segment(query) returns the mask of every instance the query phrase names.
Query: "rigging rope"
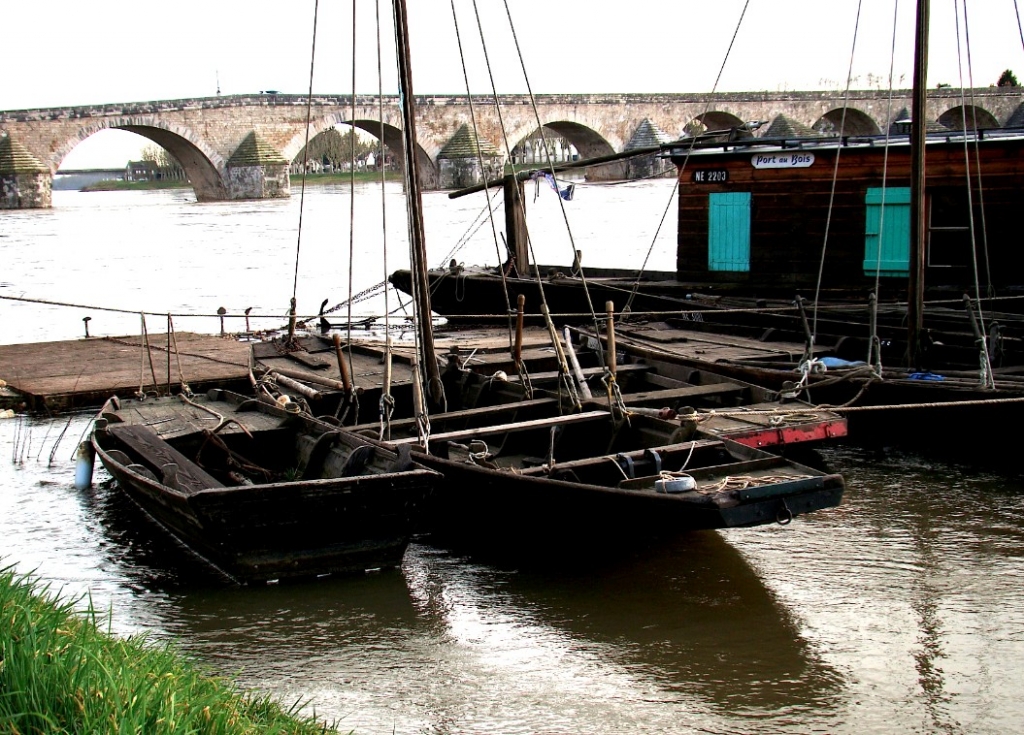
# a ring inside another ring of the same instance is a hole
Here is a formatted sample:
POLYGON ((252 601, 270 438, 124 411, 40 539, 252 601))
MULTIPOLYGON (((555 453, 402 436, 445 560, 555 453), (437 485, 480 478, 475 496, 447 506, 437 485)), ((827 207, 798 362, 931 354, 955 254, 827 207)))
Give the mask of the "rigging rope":
MULTIPOLYGON (((390 350, 391 340, 390 335, 391 326, 390 319, 391 313, 388 296, 390 290, 387 286, 389 275, 388 258, 386 191, 386 170, 384 152, 384 102, 382 72, 380 1, 375 1, 375 15, 377 46, 378 108, 380 125, 379 130, 379 162, 380 176, 382 243, 382 257, 384 277, 384 295, 385 349, 390 350)), ((390 438, 390 421, 395 409, 395 401, 390 391, 390 382, 380 396, 379 409, 381 425, 379 438, 383 440, 386 435, 390 438)), ((390 365, 390 352, 386 356, 387 364, 390 365)), ((399 309, 402 301, 399 297, 399 309)))
MULTIPOLYGON (((815 294, 811 333, 811 347, 812 349, 817 332, 818 308, 822 284, 825 260, 834 204, 842 146, 837 142, 832 182, 829 197, 822 248, 815 294)), ((853 63, 859 29, 859 24, 862 2, 858 0, 855 23, 842 110, 839 133, 839 143, 842 139, 844 134, 849 101, 850 88, 852 83, 852 75, 853 63)))
POLYGON ((888 163, 890 148, 891 125, 888 121, 892 119, 893 83, 897 22, 899 7, 899 1, 895 0, 890 55, 890 64, 886 114, 886 124, 883 156, 881 198, 879 213, 879 229, 876 246, 876 260, 874 293, 871 298, 872 320, 868 341, 867 363, 881 376, 883 369, 881 359, 881 343, 877 333, 877 296, 881 288, 881 272, 882 246, 885 230, 885 217, 886 207, 888 163))
MULTIPOLYGON (((352 304, 354 288, 353 282, 355 266, 354 252, 355 190, 355 151, 356 137, 354 124, 356 117, 356 91, 357 3, 353 1, 352 6, 352 53, 351 102, 351 126, 349 132, 350 151, 349 162, 350 167, 349 186, 350 209, 349 214, 349 240, 347 334, 347 355, 349 375, 354 375, 352 355, 352 304)), ((358 423, 358 404, 354 383, 349 396, 345 400, 356 409, 356 423, 358 423)))
POLYGON ((302 221, 304 208, 304 200, 306 177, 306 172, 308 161, 308 148, 310 127, 313 86, 317 24, 319 0, 315 0, 314 5, 313 34, 311 46, 309 85, 306 108, 305 144, 303 150, 303 161, 300 194, 299 216, 296 249, 295 265, 293 281, 293 292, 291 298, 293 318, 296 301, 300 251, 301 247, 302 221))
MULTIPOLYGON (((544 126, 541 122, 535 97, 530 83, 518 38, 507 0, 504 0, 504 6, 529 97, 534 118, 537 125, 549 171, 553 178, 555 174, 544 132, 544 126)), ((541 305, 547 309, 547 303, 540 272, 532 241, 527 230, 527 245, 541 299, 541 305)), ((585 272, 581 266, 578 270, 589 311, 596 330, 599 328, 597 317, 590 294, 585 272)), ((565 208, 563 199, 559 197, 558 202, 566 228, 574 262, 576 260, 577 250, 565 208)), ((512 159, 506 135, 505 139, 508 158, 512 159)), ((516 176, 514 163, 512 165, 513 176, 516 176)), ((497 105, 497 94, 495 90, 495 101, 497 105)), ((525 222, 525 211, 522 216, 525 222)), ((476 8, 476 0, 474 0, 474 8, 476 8)))
MULTIPOLYGON (((481 176, 486 179, 487 168, 484 163, 482 150, 479 144, 479 130, 469 82, 462 42, 454 0, 452 0, 451 5, 453 19, 460 58, 473 131, 473 144, 476 150, 479 168, 481 176)), ((513 332, 512 310, 508 292, 506 268, 499 266, 499 273, 501 277, 506 306, 507 321, 510 349, 512 344, 513 332)), ((488 218, 491 225, 492 235, 499 264, 503 261, 498 243, 497 229, 494 219, 494 211, 490 206, 490 196, 486 188, 482 191, 487 205, 488 218)), ((480 35, 489 72, 490 65, 482 30, 480 27, 480 35)), ((499 120, 501 120, 500 108, 498 109, 499 120)), ((474 1, 474 11, 478 10, 474 1)), ((479 27, 479 15, 477 14, 478 25, 479 27)), ((502 120, 502 130, 504 125, 502 120)))
MULTIPOLYGON (((666 217, 676 197, 680 181, 698 138, 696 134, 692 136, 684 157, 683 162, 679 165, 675 183, 656 231, 637 277, 623 313, 628 313, 631 309, 634 298, 639 288, 641 278, 645 270, 666 217)), ((703 113, 695 119, 701 121, 701 126, 707 127, 703 122, 710 110, 713 97, 718 88, 726 64, 730 56, 749 5, 750 0, 746 0, 729 43, 710 93, 706 99, 703 113)))
MULTIPOLYGON (((971 109, 975 133, 974 140, 975 156, 977 163, 977 188, 981 225, 982 247, 985 262, 986 280, 986 294, 993 297, 995 293, 991 272, 991 261, 989 255, 984 199, 984 189, 982 185, 980 146, 977 121, 977 108, 975 104, 973 88, 973 69, 971 59, 969 28, 967 18, 967 5, 964 1, 964 18, 965 40, 967 51, 971 109)), ((977 256, 975 251, 975 271, 976 289, 979 300, 981 291, 978 287, 977 256)), ((973 232, 973 213, 972 216, 972 250, 976 250, 973 232)), ((961 83, 961 97, 963 86, 961 83)), ((978 306, 980 312, 980 300, 978 306)))
MULTIPOLYGON (((973 271, 975 296, 977 300, 977 314, 980 330, 978 335, 980 380, 984 388, 994 388, 994 382, 981 303, 981 292, 979 275, 977 245, 974 216, 974 208, 971 175, 970 149, 967 137, 967 109, 964 97, 963 62, 961 54, 959 5, 954 2, 958 47, 958 68, 960 76, 961 124, 964 131, 963 142, 968 212, 968 223, 973 271)), ((978 136, 977 111, 973 104, 973 91, 972 94, 972 125, 975 135, 976 166, 979 182, 978 193, 981 197, 981 161, 978 152, 978 136)), ((968 83, 973 85, 966 7, 964 0, 964 41, 967 46, 968 83)), ((984 212, 983 202, 979 199, 979 204, 984 212)), ((991 288, 991 278, 988 284, 991 288)))

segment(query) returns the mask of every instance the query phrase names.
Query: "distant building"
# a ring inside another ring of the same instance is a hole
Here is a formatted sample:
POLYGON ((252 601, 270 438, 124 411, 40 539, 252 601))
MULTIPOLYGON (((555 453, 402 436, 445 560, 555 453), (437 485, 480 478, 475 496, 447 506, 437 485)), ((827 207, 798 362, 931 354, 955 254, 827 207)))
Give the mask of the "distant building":
POLYGON ((129 161, 126 167, 124 179, 127 181, 135 181, 140 182, 160 179, 159 172, 160 166, 154 161, 143 160, 141 161, 129 161))
POLYGON ((158 162, 149 160, 130 161, 125 168, 124 181, 135 181, 139 182, 164 180, 185 181, 186 177, 183 169, 180 165, 174 164, 167 166, 162 166, 158 162))

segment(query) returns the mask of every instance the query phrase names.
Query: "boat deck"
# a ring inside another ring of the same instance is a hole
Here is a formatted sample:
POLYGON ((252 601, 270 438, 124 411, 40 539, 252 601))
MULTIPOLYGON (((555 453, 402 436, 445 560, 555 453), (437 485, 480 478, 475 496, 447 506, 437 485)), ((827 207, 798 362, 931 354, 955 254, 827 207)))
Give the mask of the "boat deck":
MULTIPOLYGON (((802 358, 805 348, 803 343, 788 341, 764 341, 748 337, 717 334, 695 329, 689 330, 659 322, 653 322, 637 326, 623 324, 617 325, 617 333, 635 342, 645 344, 657 350, 710 363, 721 360, 736 361, 794 362, 802 358)), ((814 353, 822 354, 828 350, 817 346, 814 353)))

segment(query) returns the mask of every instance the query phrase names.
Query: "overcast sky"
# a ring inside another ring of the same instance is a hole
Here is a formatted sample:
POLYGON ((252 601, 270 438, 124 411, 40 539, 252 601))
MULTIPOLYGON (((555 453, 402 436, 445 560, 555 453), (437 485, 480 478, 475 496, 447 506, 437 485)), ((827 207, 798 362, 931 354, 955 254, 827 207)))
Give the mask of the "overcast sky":
MULTIPOLYGON (((497 92, 522 93, 530 86, 535 93, 685 92, 842 89, 851 73, 854 88, 888 88, 895 25, 894 87, 908 88, 912 80, 914 0, 647 0, 643 2, 598 2, 594 0, 506 0, 526 74, 520 64, 504 0, 478 0, 479 28, 472 0, 453 0, 472 92, 491 92, 488 59, 497 92)), ((2 8, 4 69, 0 82, 0 110, 186 98, 276 90, 299 95, 309 90, 315 0, 177 0, 162 5, 128 0, 43 0, 11 2, 2 8)), ((1024 79, 1024 52, 1015 0, 931 0, 929 84, 990 86, 1007 67, 1024 79), (970 65, 964 39, 970 35, 970 65)), ((464 93, 466 88, 451 0, 408 0, 415 93, 464 93)), ((313 92, 348 94, 352 88, 352 0, 319 0, 313 92)), ((356 89, 361 93, 377 92, 376 0, 356 0, 356 89)), ((396 91, 390 3, 380 0, 384 42, 382 62, 385 94, 396 91)))

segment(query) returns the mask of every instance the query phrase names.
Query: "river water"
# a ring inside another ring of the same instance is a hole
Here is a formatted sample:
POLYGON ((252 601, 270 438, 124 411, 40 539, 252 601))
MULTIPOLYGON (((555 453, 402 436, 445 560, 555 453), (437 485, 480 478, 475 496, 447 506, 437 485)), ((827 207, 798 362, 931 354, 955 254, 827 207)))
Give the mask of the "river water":
MULTIPOLYGON (((789 526, 690 534, 647 548, 574 549, 547 559, 482 559, 420 542, 411 545, 401 570, 354 579, 250 589, 231 586, 158 532, 124 500, 100 467, 90 491, 73 489, 73 449, 89 427, 90 415, 0 420, 0 559, 107 613, 112 631, 170 640, 210 669, 366 734, 404 733, 1004 733, 1024 730, 1024 485, 1019 474, 980 471, 966 455, 941 462, 899 450, 842 445, 822 449, 817 460, 845 475, 848 489, 841 507, 799 518, 789 526)), ((262 327, 279 325, 295 284, 301 313, 314 313, 323 299, 336 303, 349 294, 350 231, 355 231, 353 293, 380 282, 386 270, 406 265, 401 192, 364 186, 353 199, 344 188, 307 190, 299 235, 299 200, 198 205, 189 192, 55 193, 53 211, 0 214, 0 294, 74 305, 56 306, 0 300, 0 343, 78 338, 89 315, 91 334, 139 334, 140 316, 145 310, 153 332, 165 328, 158 314, 174 313, 175 328, 217 331, 216 308, 225 306, 236 329, 241 311, 251 306, 262 327), (382 199, 389 217, 386 242, 379 222, 382 199)), ((580 187, 566 209, 576 246, 593 265, 629 265, 655 243, 650 267, 672 269, 674 223, 655 241, 654 232, 671 196, 670 182, 580 187)), ((430 193, 424 197, 431 264, 443 263, 484 202, 430 193)), ((568 262, 569 239, 553 234, 564 215, 549 188, 531 202, 531 236, 543 262, 568 262)), ((455 257, 468 263, 493 262, 495 250, 487 223, 455 257)), ((371 301, 356 306, 377 314, 383 304, 371 301)))

